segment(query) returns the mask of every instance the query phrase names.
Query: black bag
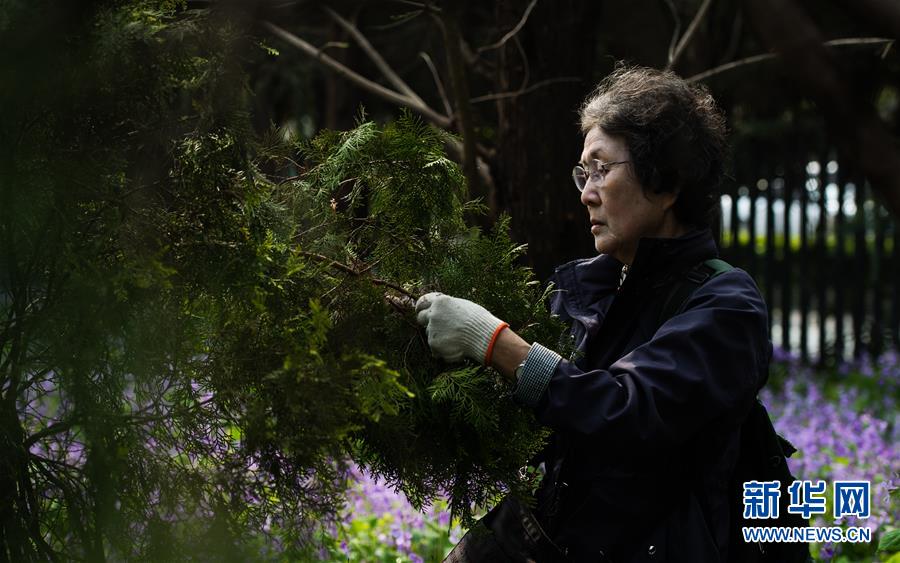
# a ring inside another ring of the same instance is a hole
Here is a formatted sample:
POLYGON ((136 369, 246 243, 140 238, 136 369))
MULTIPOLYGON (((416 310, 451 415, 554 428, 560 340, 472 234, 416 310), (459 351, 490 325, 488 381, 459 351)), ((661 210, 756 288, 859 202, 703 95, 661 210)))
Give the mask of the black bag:
MULTIPOLYGON (((781 527, 809 527, 809 521, 798 514, 788 513, 787 508, 790 503, 788 488, 795 478, 790 471, 786 459, 797 451, 791 443, 777 433, 763 404, 755 399, 741 428, 739 456, 729 486, 731 532, 729 536, 729 563, 805 563, 811 560, 808 543, 802 542, 786 543, 746 543, 740 529, 750 526, 781 527), (779 517, 772 520, 749 520, 743 518, 743 482, 754 481, 779 481, 781 493, 779 497, 779 517)), ((660 316, 660 325, 681 310, 694 290, 708 280, 733 268, 730 264, 718 259, 713 259, 700 264, 690 270, 667 298, 660 316)))
POLYGON ((780 527, 809 527, 809 521, 798 514, 789 513, 787 509, 790 502, 788 488, 795 478, 790 472, 786 459, 797 451, 793 445, 777 433, 764 406, 756 399, 742 427, 740 441, 740 452, 729 490, 732 501, 730 506, 731 532, 729 541, 730 561, 736 563, 804 563, 811 560, 808 543, 803 542, 785 543, 746 543, 742 535, 741 528, 751 526, 780 527), (743 482, 752 481, 780 481, 779 513, 777 518, 765 521, 744 519, 742 498, 743 494, 743 482))
POLYGON ((561 563, 565 561, 565 555, 546 534, 531 509, 513 495, 507 495, 504 499, 470 529, 444 560, 445 563, 522 563, 526 562, 545 563, 561 563))

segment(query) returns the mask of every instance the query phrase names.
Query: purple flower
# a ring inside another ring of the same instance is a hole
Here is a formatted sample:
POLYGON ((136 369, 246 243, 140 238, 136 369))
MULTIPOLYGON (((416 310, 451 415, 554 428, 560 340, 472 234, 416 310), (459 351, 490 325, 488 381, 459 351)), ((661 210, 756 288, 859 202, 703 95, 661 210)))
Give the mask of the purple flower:
POLYGON ((341 551, 349 557, 355 556, 355 542, 348 542, 343 535, 358 521, 363 521, 370 539, 397 556, 405 556, 414 561, 423 561, 423 556, 433 557, 435 550, 446 550, 447 535, 435 536, 429 523, 437 522, 441 529, 449 530, 451 537, 461 535, 458 526, 453 527, 444 498, 439 498, 423 513, 414 509, 404 494, 387 482, 356 466, 351 464, 348 470, 349 488, 347 492, 345 508, 341 515, 342 525, 330 534, 341 539, 341 551))
POLYGON ((791 364, 799 362, 799 356, 795 353, 789 350, 779 346, 775 346, 773 349, 772 362, 782 364, 786 363, 791 364))
MULTIPOLYGON (((900 447, 896 438, 898 418, 895 392, 875 397, 868 395, 865 387, 855 387, 849 378, 837 384, 801 365, 790 365, 783 387, 777 391, 767 388, 760 393, 761 399, 768 407, 776 429, 796 446, 799 452, 789 459, 789 466, 798 479, 823 479, 830 483, 837 479, 866 480, 872 483, 872 516, 866 523, 875 531, 882 531, 887 525, 900 519, 900 509, 884 501, 885 484, 890 478, 900 456, 900 447), (889 419, 879 418, 879 413, 888 413, 889 419)), ((890 371, 891 385, 895 385, 900 375, 895 354, 877 358, 877 370, 883 374, 890 371)), ((865 379, 873 377, 872 362, 865 358, 847 368, 845 374, 860 373, 865 379)), ((816 524, 831 525, 823 517, 816 524)))

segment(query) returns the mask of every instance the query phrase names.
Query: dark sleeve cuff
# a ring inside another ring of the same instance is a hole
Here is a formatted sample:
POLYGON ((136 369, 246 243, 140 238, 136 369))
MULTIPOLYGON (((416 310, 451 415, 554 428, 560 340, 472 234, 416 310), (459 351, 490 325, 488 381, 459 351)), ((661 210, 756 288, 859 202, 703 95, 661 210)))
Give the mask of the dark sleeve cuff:
POLYGON ((520 372, 516 387, 513 393, 513 397, 516 402, 529 407, 533 407, 537 404, 547 387, 552 375, 562 358, 559 354, 535 342, 530 349, 520 372))

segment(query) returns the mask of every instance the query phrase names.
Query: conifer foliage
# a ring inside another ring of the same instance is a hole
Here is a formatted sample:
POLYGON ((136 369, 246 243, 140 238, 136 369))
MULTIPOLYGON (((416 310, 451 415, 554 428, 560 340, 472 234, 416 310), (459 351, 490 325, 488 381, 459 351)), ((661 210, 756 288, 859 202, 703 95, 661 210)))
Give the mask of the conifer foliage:
POLYGON ((334 352, 365 366, 353 376, 361 413, 368 416, 354 436, 354 458, 399 485, 414 501, 421 502, 441 491, 450 492, 454 511, 467 516, 473 504, 482 505, 502 489, 518 486, 517 472, 545 437, 528 414, 510 401, 510 388, 491 370, 473 365, 447 365, 431 358, 425 337, 409 311, 397 310, 385 296, 394 293, 415 295, 434 290, 472 299, 504 318, 527 338, 556 342, 562 332, 546 313, 543 293, 528 271, 513 264, 522 249, 507 238, 508 219, 502 219, 488 236, 465 226, 462 216, 465 188, 458 166, 443 155, 443 134, 406 115, 380 131, 368 122, 345 134, 323 134, 305 149, 311 168, 296 188, 319 203, 300 224, 315 223, 297 240, 296 254, 311 258, 306 268, 326 266, 330 271, 313 270, 316 281, 326 281, 322 297, 310 297, 331 311, 330 338, 334 352), (327 235, 308 231, 328 216, 327 235))
POLYGON ((417 504, 445 491, 462 517, 505 490, 523 490, 518 471, 546 437, 528 413, 511 402, 508 388, 491 369, 471 364, 447 365, 431 357, 424 334, 404 300, 434 289, 480 302, 527 338, 555 345, 562 329, 545 311, 545 292, 515 260, 524 249, 509 240, 505 218, 488 234, 466 226, 464 214, 478 212, 479 204, 467 201, 461 170, 443 154, 446 135, 406 115, 382 127, 362 118, 351 132, 324 132, 311 141, 296 144, 251 133, 243 63, 253 54, 235 53, 255 41, 225 19, 169 1, 125 0, 100 7, 74 2, 65 9, 12 1, 0 8, 0 49, 15 87, 2 91, 5 118, 0 123, 0 479, 0 562, 58 559, 241 560, 298 556, 315 544, 316 527, 341 507, 347 461, 353 459, 402 489, 417 504))

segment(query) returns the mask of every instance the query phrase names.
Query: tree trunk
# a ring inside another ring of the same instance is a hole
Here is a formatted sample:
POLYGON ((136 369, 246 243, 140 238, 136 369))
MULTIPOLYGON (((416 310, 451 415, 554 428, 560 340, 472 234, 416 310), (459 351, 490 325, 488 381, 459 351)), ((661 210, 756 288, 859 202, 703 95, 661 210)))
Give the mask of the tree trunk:
MULTIPOLYGON (((498 130, 496 169, 498 207, 511 213, 514 239, 528 243, 528 259, 539 278, 544 279, 553 271, 554 266, 577 257, 586 257, 595 254, 586 213, 570 176, 572 167, 579 159, 584 140, 577 122, 577 109, 593 86, 590 81, 595 49, 594 27, 589 16, 595 5, 573 0, 562 0, 554 3, 537 2, 524 28, 502 47, 495 82, 496 92, 519 90, 527 72, 529 84, 560 77, 576 77, 581 80, 548 84, 531 92, 497 101, 498 130)), ((505 33, 515 27, 529 3, 521 0, 501 0, 496 6, 498 29, 505 33)))
POLYGON ((465 70, 462 51, 462 37, 459 25, 460 17, 465 8, 465 2, 461 0, 454 0, 445 4, 441 13, 447 58, 447 65, 452 85, 454 112, 454 120, 462 137, 463 147, 463 155, 462 164, 469 191, 467 195, 471 198, 481 198, 487 202, 487 194, 483 192, 476 169, 476 143, 469 95, 468 80, 465 70))

